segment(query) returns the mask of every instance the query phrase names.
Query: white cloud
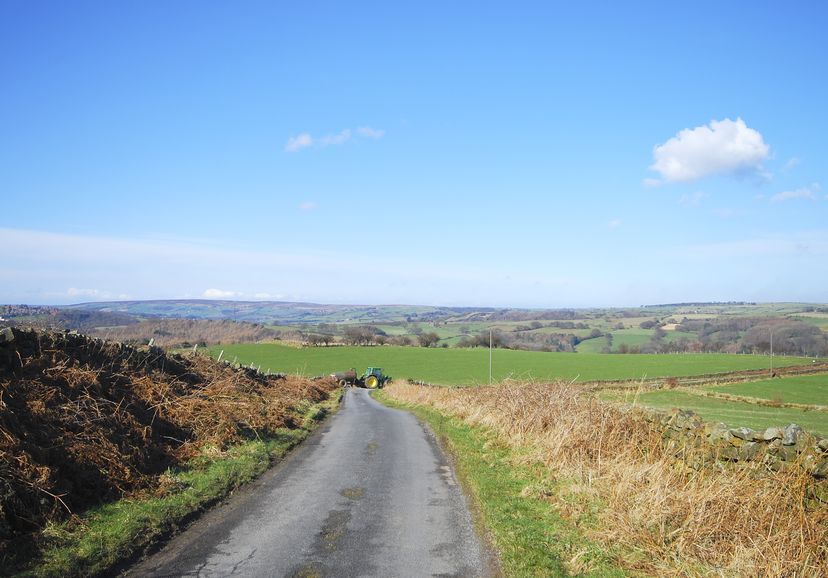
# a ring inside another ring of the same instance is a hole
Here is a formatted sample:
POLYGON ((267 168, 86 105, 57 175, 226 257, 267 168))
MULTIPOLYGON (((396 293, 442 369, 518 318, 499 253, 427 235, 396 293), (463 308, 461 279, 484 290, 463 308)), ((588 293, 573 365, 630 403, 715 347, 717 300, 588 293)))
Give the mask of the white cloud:
POLYGON ((222 290, 214 288, 210 288, 205 290, 202 295, 205 299, 227 299, 237 297, 241 297, 243 294, 239 292, 222 290))
POLYGON ((610 230, 614 230, 620 228, 623 223, 621 219, 614 219, 610 221, 609 221, 607 226, 610 230))
POLYGON ((289 138, 284 148, 288 152, 295 152, 308 147, 324 148, 331 146, 343 145, 352 139, 355 132, 358 137, 376 140, 382 138, 385 134, 385 129, 376 129, 366 126, 354 129, 346 128, 339 132, 334 134, 329 134, 315 138, 308 132, 301 133, 297 136, 289 138))
POLYGON ((747 126, 741 117, 734 121, 727 118, 721 121, 712 120, 711 124, 683 130, 663 144, 655 146, 653 151, 654 163, 648 168, 661 174, 661 182, 687 182, 718 174, 754 174, 764 177, 769 177, 762 164, 769 156, 770 149, 759 132, 747 126))
POLYGON ((294 152, 312 146, 314 143, 313 139, 309 133, 302 133, 297 136, 289 138, 285 146, 285 151, 290 152, 294 152))
POLYGON ((258 292, 253 294, 253 299, 258 300, 284 300, 287 296, 283 294, 273 294, 266 292, 258 292))
POLYGON ((702 191, 696 191, 689 194, 683 194, 679 199, 679 204, 683 206, 688 207, 698 206, 704 198, 708 197, 709 195, 702 191))
POLYGON ((325 135, 319 139, 319 145, 323 147, 334 145, 339 145, 343 144, 348 141, 351 137, 351 129, 344 129, 339 133, 331 135, 325 135))
POLYGON ((811 200, 813 201, 817 200, 817 194, 820 189, 819 183, 815 182, 810 185, 793 190, 789 190, 778 193, 770 197, 770 202, 777 203, 799 199, 811 200))
POLYGON ((314 202, 309 201, 305 201, 305 202, 300 203, 299 208, 300 210, 305 211, 311 211, 317 208, 318 204, 314 202))
POLYGON ((370 127, 364 126, 366 127, 357 127, 356 131, 358 135, 366 138, 377 139, 382 138, 385 134, 385 130, 381 129, 374 129, 370 127))
POLYGON ((96 289, 89 289, 70 287, 66 293, 69 297, 78 297, 98 299, 106 299, 112 296, 109 292, 103 291, 96 289))

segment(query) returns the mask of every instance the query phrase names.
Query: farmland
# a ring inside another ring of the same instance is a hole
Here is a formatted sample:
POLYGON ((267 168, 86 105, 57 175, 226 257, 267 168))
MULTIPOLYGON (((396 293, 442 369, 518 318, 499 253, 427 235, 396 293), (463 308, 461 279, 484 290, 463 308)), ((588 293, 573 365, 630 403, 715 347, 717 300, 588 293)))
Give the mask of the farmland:
MULTIPOLYGON (((816 411, 782 407, 773 407, 751 403, 707 397, 688 391, 663 390, 644 393, 637 397, 636 404, 667 410, 674 408, 691 409, 700 415, 705 421, 722 422, 732 427, 747 427, 759 429, 775 426, 785 426, 791 423, 795 423, 806 429, 815 433, 828 434, 828 412, 816 411)), ((626 400, 632 401, 635 397, 631 394, 626 400)))
POLYGON ((307 303, 174 300, 168 301, 92 303, 63 307, 0 306, 0 313, 12 324, 77 330, 106 339, 124 340, 134 345, 153 343, 169 346, 278 340, 284 343, 309 344, 432 346, 468 348, 488 344, 491 335, 496 348, 551 352, 608 353, 712 353, 769 354, 771 334, 775 335, 774 352, 781 355, 828 357, 828 306, 802 303, 694 303, 620 308, 548 309, 510 309, 391 305, 330 305, 307 303), (192 331, 182 331, 185 319, 192 331))
POLYGON ((604 393, 605 398, 666 410, 674 408, 690 409, 696 412, 706 421, 721 422, 733 427, 745 426, 757 429, 794 423, 816 433, 828 434, 828 382, 828 374, 803 375, 730 384, 643 392, 604 393), (780 404, 796 404, 795 408, 780 404))
MULTIPOLYGON (((319 375, 354 367, 381 366, 391 375, 398 378, 409 378, 444 385, 470 385, 487 383, 489 352, 484 349, 394 347, 294 347, 271 343, 222 345, 208 349, 214 357, 224 351, 223 358, 246 365, 253 363, 265 370, 306 375, 319 375)), ((503 350, 494 350, 492 371, 495 382, 509 378, 524 380, 574 380, 583 381, 636 379, 675 376, 689 376, 767 368, 769 359, 765 356, 714 354, 664 354, 614 355, 580 353, 576 354, 503 350)), ((775 357, 775 366, 787 366, 811 363, 810 359, 794 357, 775 357)))
POLYGON ((749 397, 776 402, 828 406, 828 374, 790 377, 782 379, 773 379, 744 383, 711 387, 711 391, 733 395, 749 397))

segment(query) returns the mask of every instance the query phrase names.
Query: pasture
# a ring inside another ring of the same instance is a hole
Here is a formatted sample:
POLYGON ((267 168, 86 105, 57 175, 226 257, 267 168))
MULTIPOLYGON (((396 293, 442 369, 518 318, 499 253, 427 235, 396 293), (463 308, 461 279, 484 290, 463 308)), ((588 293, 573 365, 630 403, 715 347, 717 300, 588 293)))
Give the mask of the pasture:
POLYGON ((689 409, 698 413, 705 421, 722 422, 732 427, 745 426, 758 429, 774 426, 783 427, 791 423, 795 423, 812 432, 828 435, 828 412, 769 406, 702 396, 687 390, 660 390, 641 394, 637 398, 631 393, 622 400, 657 409, 669 410, 674 408, 689 409))
MULTIPOLYGON (((225 359, 247 365, 252 363, 266 371, 313 375, 322 375, 354 367, 361 371, 368 366, 379 366, 395 378, 409 378, 442 385, 477 385, 488 383, 489 353, 488 349, 428 348, 387 346, 367 347, 346 346, 334 347, 294 347, 273 343, 231 344, 210 347, 208 352, 215 357, 223 350, 225 359)), ((494 349, 492 371, 495 382, 510 378, 522 380, 572 380, 585 381, 630 380, 659 377, 700 375, 767 368, 769 359, 764 356, 715 354, 660 354, 616 355, 581 353, 555 353, 494 349)), ((810 359, 794 357, 775 357, 774 366, 786 366, 810 363, 810 359)))
POLYGON ((711 387, 711 391, 775 402, 828 406, 828 374, 797 376, 711 387))

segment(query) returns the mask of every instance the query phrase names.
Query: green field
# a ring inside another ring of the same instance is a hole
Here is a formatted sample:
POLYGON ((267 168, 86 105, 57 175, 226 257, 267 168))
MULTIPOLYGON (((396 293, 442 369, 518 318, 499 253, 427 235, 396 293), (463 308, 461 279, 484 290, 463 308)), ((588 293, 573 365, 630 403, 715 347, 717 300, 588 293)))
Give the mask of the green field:
POLYGON ((817 313, 802 313, 791 317, 792 318, 810 323, 819 327, 823 330, 828 330, 828 313, 817 313))
MULTIPOLYGON (((809 411, 789 408, 778 408, 706 397, 681 391, 669 390, 642 393, 637 400, 637 404, 660 409, 669 410, 673 408, 691 409, 696 412, 706 421, 723 422, 732 427, 745 426, 758 429, 774 426, 785 426, 791 423, 795 423, 814 433, 828 434, 828 412, 809 411)), ((633 401, 632 393, 626 401, 633 401)))
MULTIPOLYGON (((636 327, 620 330, 613 330, 609 332, 613 335, 612 347, 612 351, 617 351, 619 346, 623 344, 630 346, 643 346, 649 343, 656 332, 651 329, 643 329, 636 327)), ((600 337, 582 341, 575 349, 580 353, 600 353, 607 344, 606 337, 600 337)), ((677 331, 668 331, 664 337, 664 341, 674 341, 684 338, 691 340, 697 339, 695 334, 677 331)))
POLYGON ((816 375, 798 376, 713 387, 709 390, 734 395, 777 401, 785 403, 792 403, 828 406, 828 374, 816 375))
MULTIPOLYGON (((261 366, 262 370, 309 375, 323 375, 353 367, 363 369, 368 366, 379 366, 394 377, 415 379, 438 384, 480 384, 488 382, 488 367, 489 353, 487 349, 426 348, 412 347, 315 347, 299 348, 270 343, 221 345, 210 348, 211 355, 217 356, 224 349, 223 359, 261 366)), ((548 380, 559 379, 585 381, 635 379, 658 377, 696 375, 765 368, 769 360, 762 356, 715 354, 634 355, 616 355, 577 353, 553 353, 495 349, 493 353, 493 378, 497 381, 507 378, 548 380)), ((809 359, 790 357, 775 357, 774 364, 780 366, 810 363, 809 359)))

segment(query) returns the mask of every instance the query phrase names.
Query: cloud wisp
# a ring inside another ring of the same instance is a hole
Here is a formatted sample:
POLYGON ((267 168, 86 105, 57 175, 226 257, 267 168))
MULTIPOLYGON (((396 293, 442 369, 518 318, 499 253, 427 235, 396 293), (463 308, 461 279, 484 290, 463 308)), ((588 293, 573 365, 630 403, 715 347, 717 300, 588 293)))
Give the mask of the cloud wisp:
POLYGON ((805 256, 828 257, 828 231, 802 231, 783 234, 773 234, 762 237, 750 238, 725 242, 703 243, 674 248, 669 251, 674 258, 709 260, 728 262, 741 259, 754 258, 760 259, 777 258, 788 258, 805 256))
POLYGON ((128 299, 129 295, 124 293, 116 294, 106 290, 82 288, 71 287, 66 290, 65 296, 75 299, 89 299, 94 301, 115 299, 124 300, 128 299))
POLYGON ((696 191, 689 194, 684 194, 680 197, 678 202, 681 206, 688 207, 694 207, 699 206, 703 199, 707 198, 709 195, 702 191, 696 191))
POLYGON ((285 146, 285 151, 290 152, 295 152, 305 148, 313 146, 313 137, 308 133, 300 133, 299 135, 289 138, 285 146))
POLYGON ((351 139, 352 134, 351 130, 346 128, 338 133, 322 136, 318 142, 320 147, 325 147, 335 145, 340 145, 345 143, 351 139))
POLYGON ((340 146, 352 140, 355 135, 360 138, 374 140, 381 139, 385 134, 385 129, 376 129, 367 126, 363 126, 355 129, 346 128, 336 133, 327 134, 320 137, 313 137, 309 132, 303 132, 295 136, 289 137, 284 147, 285 152, 293 153, 308 148, 326 148, 332 146, 340 146))
POLYGON ((180 298, 235 299, 243 298, 330 302, 389 301, 414 300, 407 288, 424 283, 443 288, 456 284, 471 288, 478 287, 491 276, 490 271, 427 261, 380 258, 370 255, 311 250, 289 251, 278 248, 226 248, 201 241, 103 237, 0 228, 0 302, 67 303, 91 300, 96 301, 118 298, 149 299, 180 298), (382 282, 367 293, 364 279, 352 274, 370 260, 382 282), (338 280, 333 298, 330 287, 332 278, 338 280))
POLYGON ((376 139, 382 138, 385 134, 385 130, 381 129, 374 129, 367 126, 363 126, 356 129, 357 134, 365 138, 376 139))
POLYGON ((234 291, 231 291, 214 288, 209 288, 202 293, 202 297, 206 299, 231 299, 243 296, 243 293, 234 291))
POLYGON ((725 119, 720 121, 714 120, 707 125, 682 130, 675 136, 664 143, 655 146, 653 151, 654 163, 648 168, 660 174, 660 179, 645 179, 645 184, 650 185, 678 182, 690 182, 714 175, 755 175, 765 179, 769 176, 762 164, 770 155, 770 148, 760 132, 747 126, 740 117, 735 120, 725 119))
POLYGON ((792 190, 783 191, 770 197, 770 203, 780 203, 793 200, 809 200, 814 201, 818 200, 818 193, 821 187, 819 183, 815 182, 807 186, 792 190))

